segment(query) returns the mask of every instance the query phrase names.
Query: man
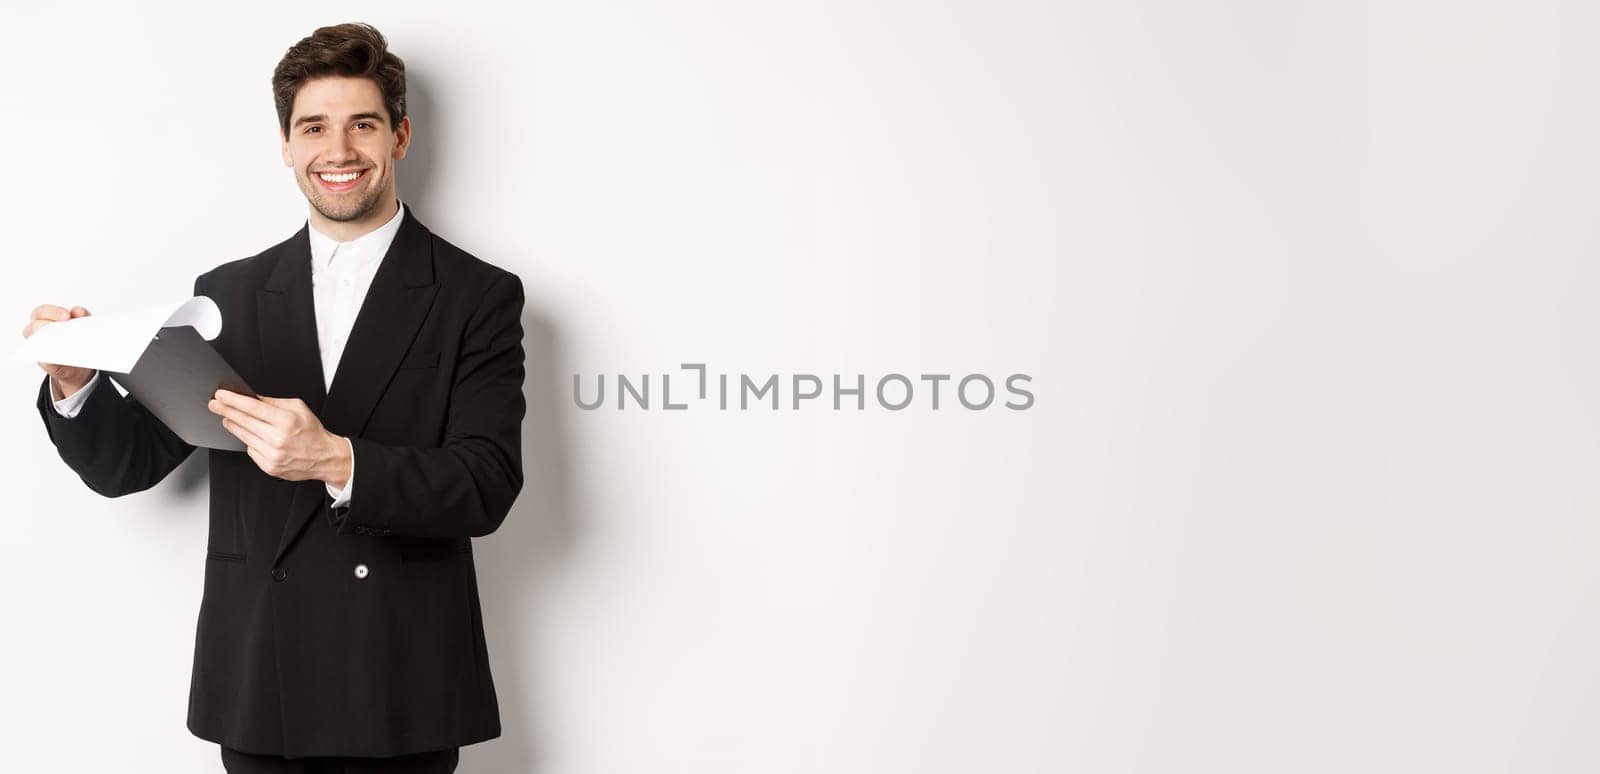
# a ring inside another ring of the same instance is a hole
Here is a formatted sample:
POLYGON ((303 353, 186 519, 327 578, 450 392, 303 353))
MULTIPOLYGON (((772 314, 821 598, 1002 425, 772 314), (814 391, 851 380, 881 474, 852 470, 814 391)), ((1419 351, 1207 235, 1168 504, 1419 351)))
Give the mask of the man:
MULTIPOLYGON (((219 744, 227 772, 451 772, 460 746, 496 737, 501 729, 485 644, 470 540, 497 530, 521 488, 520 426, 523 414, 522 284, 516 275, 473 257, 430 232, 396 197, 395 169, 411 141, 403 64, 370 25, 345 24, 321 28, 289 49, 272 76, 284 155, 309 203, 309 221, 295 235, 255 256, 223 264, 197 277, 193 290, 218 302, 224 327, 212 344, 262 398, 218 390, 208 405, 248 451, 210 450, 209 532, 187 721, 191 733, 219 744)), ((113 498, 152 487, 195 451, 130 395, 123 397, 88 369, 41 363, 46 372, 37 407, 60 457, 97 493, 113 498)), ((35 309, 24 333, 89 311, 46 305, 35 309)))

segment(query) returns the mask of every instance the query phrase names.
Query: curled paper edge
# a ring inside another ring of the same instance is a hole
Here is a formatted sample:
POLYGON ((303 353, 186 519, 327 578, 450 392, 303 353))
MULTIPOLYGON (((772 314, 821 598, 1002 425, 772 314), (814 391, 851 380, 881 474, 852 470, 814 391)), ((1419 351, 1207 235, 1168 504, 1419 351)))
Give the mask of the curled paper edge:
POLYGON ((153 338, 163 326, 191 326, 206 340, 214 340, 222 329, 220 308, 208 296, 194 296, 174 307, 170 304, 147 306, 131 312, 89 316, 51 323, 38 329, 13 352, 13 359, 49 363, 123 373, 131 371, 153 338))
POLYGON ((162 327, 185 325, 195 328, 205 340, 213 340, 220 334, 222 323, 220 309, 213 300, 206 296, 195 296, 185 301, 169 315, 162 327))

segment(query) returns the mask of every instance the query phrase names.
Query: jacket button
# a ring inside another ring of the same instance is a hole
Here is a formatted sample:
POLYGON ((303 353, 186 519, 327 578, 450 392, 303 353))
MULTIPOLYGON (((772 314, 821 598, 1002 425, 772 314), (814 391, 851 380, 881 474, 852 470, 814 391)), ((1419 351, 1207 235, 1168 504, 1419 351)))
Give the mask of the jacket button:
POLYGON ((285 580, 287 573, 286 568, 282 567, 276 567, 272 569, 270 574, 274 581, 281 581, 285 580))
POLYGON ((363 579, 367 577, 369 573, 368 566, 364 564, 357 564, 354 569, 354 574, 357 579, 363 579))

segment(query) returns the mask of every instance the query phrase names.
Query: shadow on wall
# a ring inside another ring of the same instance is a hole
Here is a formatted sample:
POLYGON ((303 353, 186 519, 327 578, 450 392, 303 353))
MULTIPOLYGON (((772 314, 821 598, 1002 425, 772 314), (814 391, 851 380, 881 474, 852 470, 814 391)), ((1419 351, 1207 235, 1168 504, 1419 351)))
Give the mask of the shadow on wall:
POLYGON ((524 487, 506 520, 496 532, 473 543, 490 660, 501 715, 502 737, 462 749, 461 772, 539 772, 542 746, 538 741, 544 707, 537 700, 537 689, 546 683, 535 671, 540 662, 527 635, 549 617, 539 614, 548 580, 560 574, 579 537, 579 524, 571 497, 573 478, 569 463, 571 456, 561 391, 559 339, 550 320, 534 311, 524 314, 524 337, 527 362, 525 393, 528 409, 522 428, 524 487))
MULTIPOLYGON (((540 614, 541 593, 549 579, 562 572, 579 535, 571 494, 573 487, 563 391, 561 339, 555 321, 535 305, 530 292, 523 318, 526 375, 524 392, 527 408, 521 434, 524 485, 511 511, 497 532, 475 540, 473 554, 490 662, 501 718, 501 737, 461 749, 460 773, 531 774, 544 770, 539 739, 543 708, 534 692, 545 683, 535 671, 539 662, 528 636, 546 616, 540 614)), ((413 125, 413 142, 400 166, 398 181, 401 199, 426 213, 440 161, 434 153, 452 133, 446 111, 439 108, 432 78, 421 68, 408 69, 407 106, 413 125)), ((487 260, 504 266, 509 256, 482 256, 487 260)))
POLYGON ((439 138, 447 135, 448 129, 444 121, 444 112, 438 109, 432 97, 434 92, 430 78, 424 73, 407 69, 407 112, 412 124, 412 141, 405 158, 397 164, 397 191, 401 201, 414 205, 421 212, 428 212, 426 192, 432 190, 437 167, 434 149, 440 146, 439 138))

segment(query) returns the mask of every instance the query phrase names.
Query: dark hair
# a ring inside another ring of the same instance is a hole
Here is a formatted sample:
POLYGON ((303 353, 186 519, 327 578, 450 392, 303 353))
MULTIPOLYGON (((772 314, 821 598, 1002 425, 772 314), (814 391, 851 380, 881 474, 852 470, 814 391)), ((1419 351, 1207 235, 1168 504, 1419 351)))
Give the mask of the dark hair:
POLYGON ((319 28, 289 48, 274 70, 272 81, 275 104, 285 138, 289 135, 292 106, 298 89, 308 80, 328 76, 363 77, 373 81, 379 88, 389 115, 392 130, 397 129, 401 120, 406 117, 406 99, 405 68, 402 60, 387 49, 387 41, 377 29, 365 23, 347 23, 319 28))

